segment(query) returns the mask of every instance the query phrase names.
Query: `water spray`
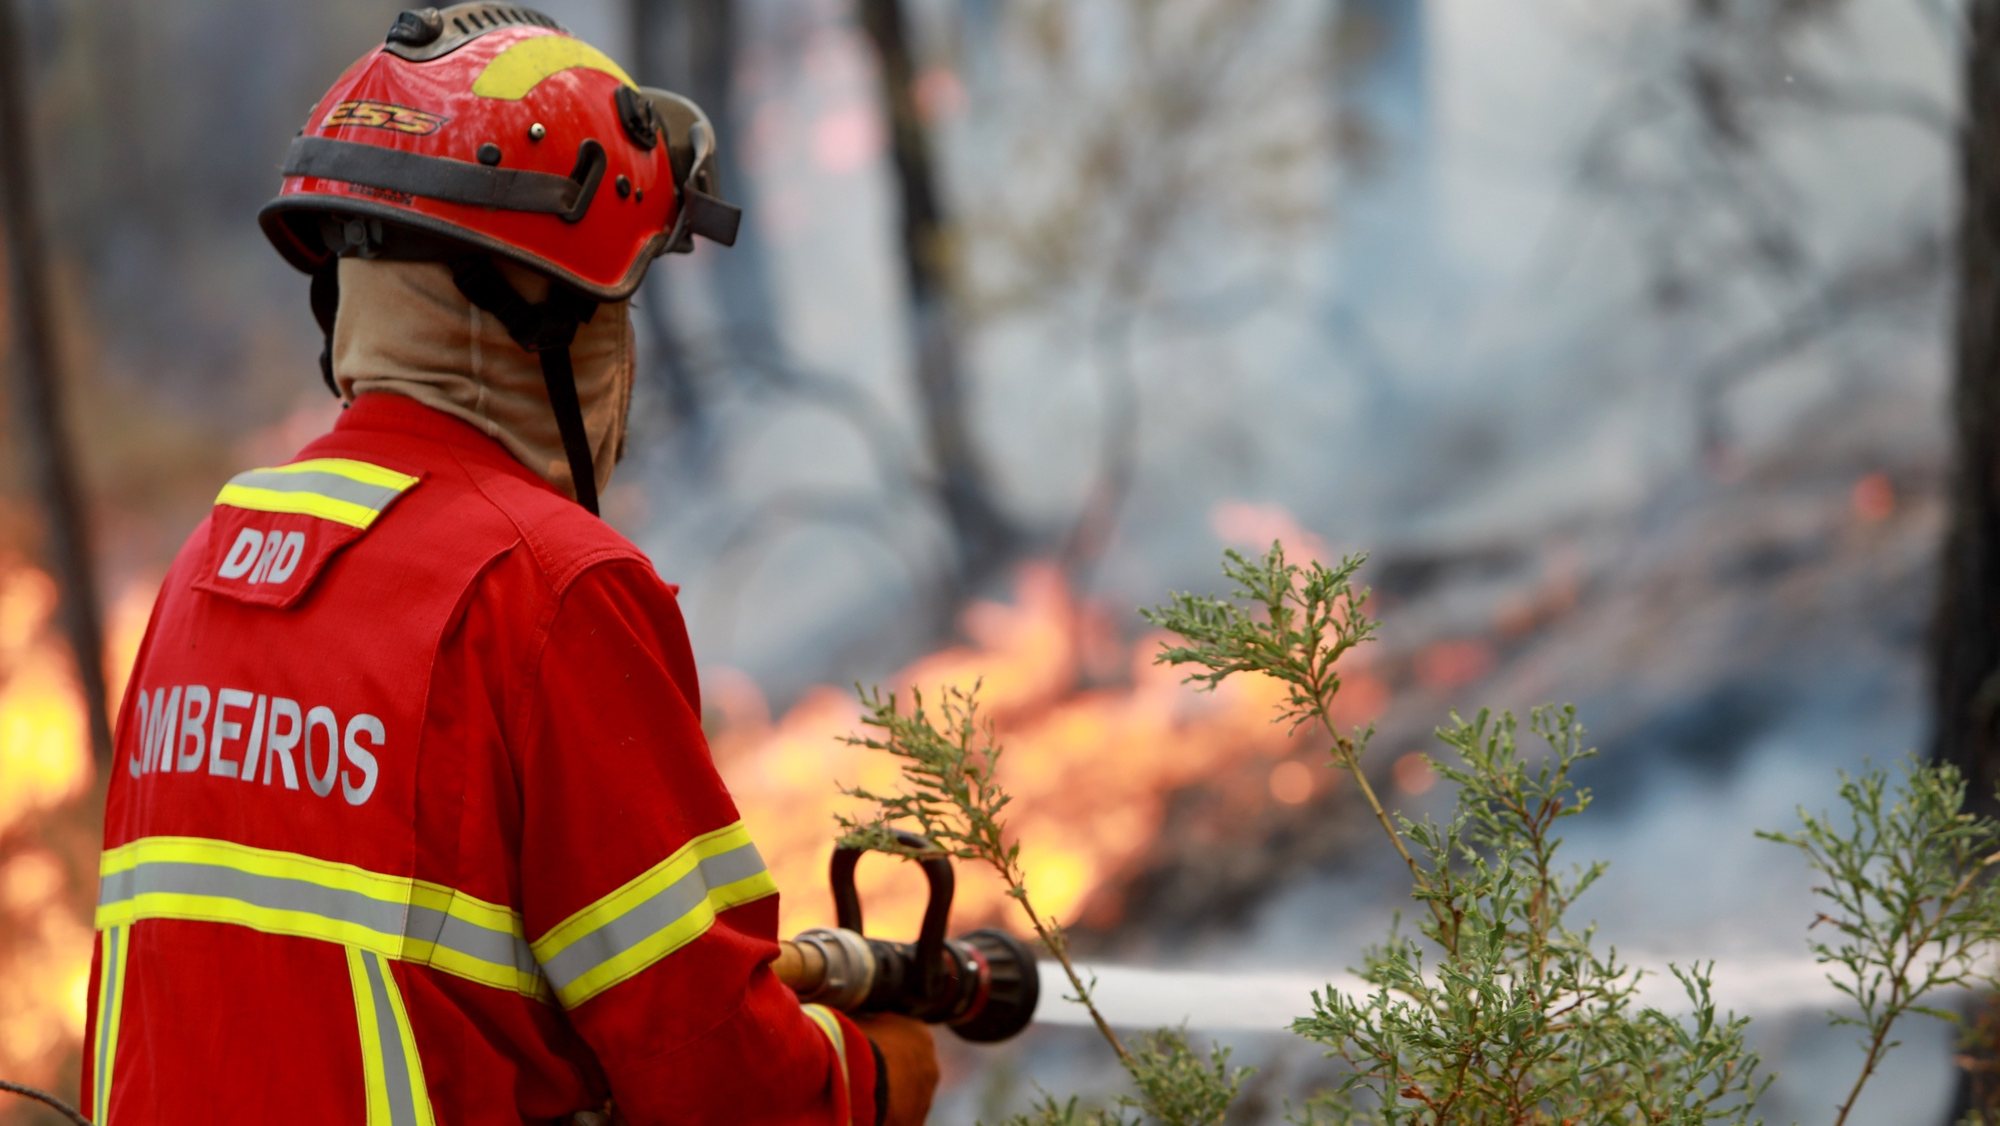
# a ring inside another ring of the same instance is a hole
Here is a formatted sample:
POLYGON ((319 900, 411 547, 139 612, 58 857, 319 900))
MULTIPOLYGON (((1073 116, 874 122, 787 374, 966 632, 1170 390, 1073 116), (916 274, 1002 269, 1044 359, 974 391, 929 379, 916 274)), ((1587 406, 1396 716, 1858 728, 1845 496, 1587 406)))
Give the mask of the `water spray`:
MULTIPOLYGON (((1080 965, 1077 972, 1092 984, 1092 1000, 1110 1024, 1117 1028, 1146 1029, 1181 1026, 1217 1033, 1285 1032, 1293 1020, 1307 1013, 1312 992, 1330 990, 1352 998, 1370 996, 1379 989, 1351 973, 1320 974, 1307 971, 1233 973, 1163 969, 1113 964, 1080 965)), ((1828 967, 1809 955, 1768 953, 1700 963, 1709 970, 1717 1007, 1763 1017, 1839 1008, 1852 1002, 1826 978, 1828 967)), ((1679 1017, 1693 1011, 1686 992, 1670 970, 1670 965, 1690 966, 1695 962, 1663 956, 1638 957, 1629 963, 1643 970, 1636 1002, 1679 1017)), ((1088 1027, 1092 1019, 1080 1004, 1060 1004, 1036 1015, 1041 1024, 1088 1027)), ((1044 962, 1045 987, 1062 997, 1070 985, 1059 966, 1044 962)))

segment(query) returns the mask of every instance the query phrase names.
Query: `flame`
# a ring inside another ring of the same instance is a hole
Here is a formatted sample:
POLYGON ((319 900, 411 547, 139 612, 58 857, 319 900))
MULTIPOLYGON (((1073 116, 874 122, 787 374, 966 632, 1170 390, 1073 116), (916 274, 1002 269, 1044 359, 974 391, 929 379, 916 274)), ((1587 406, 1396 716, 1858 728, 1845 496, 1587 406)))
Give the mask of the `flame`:
POLYGON ((90 771, 85 718, 65 653, 46 628, 57 603, 57 586, 49 576, 32 568, 15 567, 0 580, 0 715, 0 794, 0 834, 5 832, 29 814, 75 798, 89 785, 90 771))
MULTIPOLYGON (((94 777, 84 705, 67 650, 52 628, 58 589, 50 575, 0 556, 0 840, 34 817, 50 814, 90 792, 94 777)), ((0 1074, 38 1084, 52 1081, 59 1062, 82 1038, 87 998, 93 929, 74 899, 75 878, 56 854, 45 848, 27 848, 0 862, 0 952, 8 959, 0 978, 0 1074)), ((114 706, 142 637, 152 598, 149 584, 133 584, 111 605, 105 658, 114 706)))
MULTIPOLYGON (((884 681, 925 691, 980 686, 981 711, 995 721, 1004 751, 997 780, 1016 800, 1007 813, 1038 912, 1067 922, 1091 907, 1093 922, 1114 909, 1118 883, 1154 845, 1175 789, 1242 771, 1252 786, 1263 777, 1279 801, 1302 803, 1331 784, 1331 774, 1291 758, 1301 744, 1270 719, 1285 690, 1271 680, 1234 679, 1212 693, 1196 693, 1181 683, 1181 672, 1152 663, 1163 635, 1147 635, 1125 653, 1126 668, 1113 686, 1104 687, 1080 657, 1102 617, 1080 602, 1053 566, 1032 565, 1020 571, 1015 601, 974 603, 962 617, 968 642, 924 657, 884 681)), ((740 806, 787 897, 781 906, 785 933, 830 922, 824 900, 834 812, 862 812, 835 791, 839 784, 891 791, 897 784, 897 766, 888 756, 846 745, 840 740, 858 729, 859 709, 847 692, 816 689, 775 722, 753 712, 757 701, 738 676, 720 677, 723 712, 738 718, 715 733, 713 742, 740 806)), ((922 878, 884 859, 862 865, 859 882, 870 934, 913 935, 923 906, 922 878)), ((1020 923, 996 878, 960 865, 953 924, 1020 923)), ((1342 723, 1373 720, 1387 693, 1358 659, 1346 668, 1339 712, 1342 723)))
POLYGON ((6 974, 0 974, 0 1072, 11 1078, 46 1081, 58 1057, 81 1041, 84 1026, 92 944, 90 926, 69 909, 68 880, 58 859, 46 850, 36 849, 16 855, 0 868, 0 918, 6 919, 9 960, 6 974))

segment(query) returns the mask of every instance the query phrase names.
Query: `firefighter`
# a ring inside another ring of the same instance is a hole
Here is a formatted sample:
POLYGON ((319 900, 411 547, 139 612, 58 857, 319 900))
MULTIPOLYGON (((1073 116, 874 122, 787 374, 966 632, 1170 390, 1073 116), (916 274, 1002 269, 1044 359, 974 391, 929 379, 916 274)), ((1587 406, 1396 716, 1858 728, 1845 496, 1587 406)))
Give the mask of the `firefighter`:
POLYGON ((153 613, 117 720, 82 1092, 97 1123, 395 1123, 920 1123, 938 1077, 928 1028, 901 1017, 850 1018, 797 1000, 772 974, 778 893, 704 745, 694 662, 674 596, 641 553, 594 514, 623 442, 633 359, 627 303, 653 258, 701 238, 733 242, 737 213, 715 195, 709 122, 684 98, 638 87, 608 58, 531 9, 477 2, 401 14, 382 46, 355 62, 318 104, 284 159, 282 189, 260 220, 283 257, 311 276, 311 300, 326 335, 321 372, 346 406, 336 425, 289 462, 236 474, 176 558, 153 613))

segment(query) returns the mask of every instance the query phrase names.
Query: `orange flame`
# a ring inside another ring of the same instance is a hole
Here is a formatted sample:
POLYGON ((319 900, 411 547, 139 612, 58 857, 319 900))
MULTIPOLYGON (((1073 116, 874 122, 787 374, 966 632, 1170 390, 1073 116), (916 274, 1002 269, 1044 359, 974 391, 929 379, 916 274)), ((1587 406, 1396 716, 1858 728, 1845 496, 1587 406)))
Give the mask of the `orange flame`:
MULTIPOLYGON (((1270 719, 1285 690, 1273 681, 1238 679, 1204 695, 1181 684, 1181 672, 1152 664, 1162 636, 1146 636, 1128 656, 1130 668, 1117 687, 1089 687, 1077 656, 1095 617, 1074 597, 1055 568, 1037 564, 1021 571, 1015 603, 975 603, 964 616, 969 643, 923 657, 885 682, 926 692, 980 683, 982 712, 995 720, 1004 752, 998 782, 1017 799, 1007 812, 1038 911, 1069 921, 1088 905, 1115 901, 1117 884, 1150 849, 1165 820, 1167 798, 1177 789, 1240 768, 1263 772, 1279 801, 1303 803, 1332 777, 1288 757, 1299 744, 1270 719)), ((820 688, 773 724, 756 715, 716 733, 715 748, 744 814, 786 894, 782 920, 787 932, 830 923, 824 897, 835 811, 860 812, 835 791, 840 784, 890 791, 898 781, 894 760, 840 742, 858 728, 858 708, 845 693, 820 688)), ((913 934, 923 903, 921 877, 885 860, 862 866, 860 883, 870 931, 895 936, 913 934)), ((1019 926, 996 878, 961 865, 953 926, 960 929, 984 921, 1019 926)), ((1357 660, 1346 670, 1342 722, 1373 720, 1387 693, 1357 660)), ((724 713, 740 716, 753 701, 726 676, 724 713)))
MULTIPOLYGON (((50 628, 58 594, 54 580, 36 569, 0 559, 0 836, 89 793, 93 779, 85 711, 67 651, 50 628)), ((58 1061, 82 1039, 92 944, 90 921, 72 912, 71 885, 60 858, 45 848, 29 848, 0 863, 0 928, 4 928, 9 963, 0 975, 0 1074, 42 1084, 52 1080, 58 1061)), ((113 698, 121 692, 150 608, 151 588, 138 583, 112 605, 106 661, 113 698)))

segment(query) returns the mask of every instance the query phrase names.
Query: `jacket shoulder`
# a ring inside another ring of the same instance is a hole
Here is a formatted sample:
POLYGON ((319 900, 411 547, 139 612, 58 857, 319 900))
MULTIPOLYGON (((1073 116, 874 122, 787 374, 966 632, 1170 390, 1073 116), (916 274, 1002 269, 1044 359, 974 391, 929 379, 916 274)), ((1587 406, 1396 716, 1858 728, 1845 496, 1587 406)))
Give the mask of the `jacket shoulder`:
POLYGON ((585 569, 603 561, 623 559, 651 565, 642 551, 627 538, 570 499, 517 476, 476 465, 466 466, 468 485, 479 494, 497 518, 518 537, 521 544, 552 588, 560 591, 585 569))

